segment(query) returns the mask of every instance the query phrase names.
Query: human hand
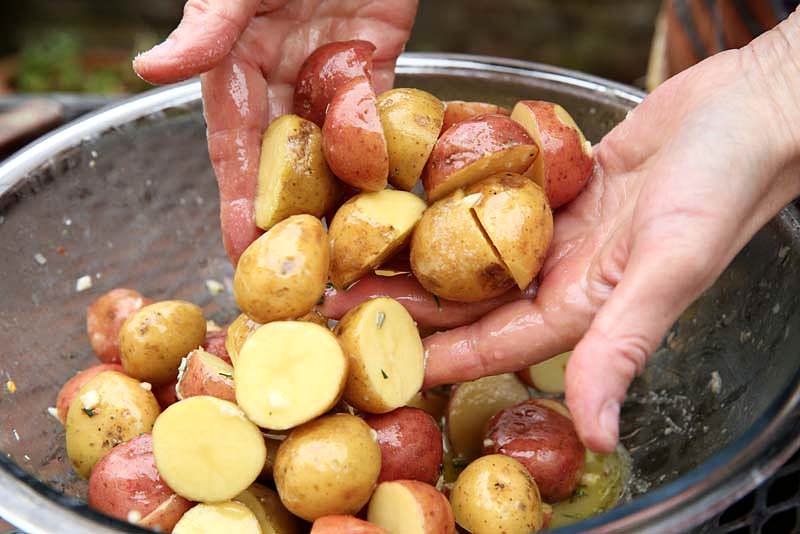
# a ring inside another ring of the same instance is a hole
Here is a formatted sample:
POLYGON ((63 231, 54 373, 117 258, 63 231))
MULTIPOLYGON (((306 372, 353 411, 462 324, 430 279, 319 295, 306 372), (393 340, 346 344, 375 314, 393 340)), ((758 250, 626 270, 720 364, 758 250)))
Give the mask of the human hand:
POLYGON ((373 82, 378 93, 390 88, 393 82, 395 61, 408 39, 417 7, 417 0, 188 0, 182 21, 167 40, 134 60, 134 68, 141 77, 153 83, 171 83, 201 74, 204 108, 208 129, 208 148, 220 189, 222 234, 226 249, 234 264, 242 252, 262 232, 255 226, 253 201, 255 196, 262 134, 272 119, 292 111, 293 88, 300 66, 310 53, 326 42, 356 39, 371 41, 377 47, 373 59, 373 82))

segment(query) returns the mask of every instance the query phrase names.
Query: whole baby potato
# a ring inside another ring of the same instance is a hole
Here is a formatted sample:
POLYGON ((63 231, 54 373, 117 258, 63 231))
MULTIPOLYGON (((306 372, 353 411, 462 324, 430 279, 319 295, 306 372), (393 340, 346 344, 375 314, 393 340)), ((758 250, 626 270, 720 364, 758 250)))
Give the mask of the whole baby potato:
POLYGON ((360 418, 347 414, 334 414, 319 418, 296 428, 280 446, 274 465, 274 480, 282 502, 290 512, 309 521, 328 515, 345 514, 355 514, 368 502, 380 473, 381 463, 381 453, 370 427, 360 418))
POLYGON ((311 310, 324 292, 329 268, 329 251, 325 229, 320 220, 310 215, 303 214, 290 217, 277 224, 251 244, 240 257, 234 277, 234 295, 239 308, 255 322, 262 323, 302 316, 311 310))
POLYGON ((199 307, 189 302, 178 300, 158 302, 144 307, 129 318, 124 324, 120 333, 120 341, 123 367, 129 376, 156 385, 164 384, 176 378, 181 359, 191 351, 203 344, 206 334, 206 322, 199 307))
POLYGON ((150 390, 143 387, 139 381, 115 371, 104 371, 94 377, 83 386, 70 404, 65 425, 67 454, 74 469, 81 477, 88 478, 93 468, 98 461, 117 445, 127 442, 142 433, 150 432, 159 413, 159 405, 150 390))
POLYGON ((120 361, 120 345, 119 336, 121 327, 128 317, 152 302, 135 290, 123 288, 115 288, 96 299, 89 307, 87 311, 87 331, 92 348, 100 360, 106 363, 115 363, 120 361))
POLYGON ((99 364, 88 368, 78 372, 63 385, 57 397, 56 405, 58 418, 63 423, 65 423, 69 406, 83 385, 99 373, 106 371, 117 371, 124 374, 124 371, 120 364, 115 363, 113 364, 99 364))

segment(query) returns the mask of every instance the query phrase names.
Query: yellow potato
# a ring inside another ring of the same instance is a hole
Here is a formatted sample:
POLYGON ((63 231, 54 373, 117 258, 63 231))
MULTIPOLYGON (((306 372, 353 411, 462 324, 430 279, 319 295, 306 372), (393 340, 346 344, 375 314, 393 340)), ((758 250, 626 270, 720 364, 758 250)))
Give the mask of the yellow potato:
POLYGON ((330 225, 329 236, 331 255, 331 268, 330 277, 334 285, 341 288, 349 285, 376 268, 403 246, 425 210, 425 202, 418 197, 405 191, 385 190, 377 192, 358 194, 343 204, 336 213, 330 225))
POLYGON ((302 531, 300 520, 294 516, 283 506, 277 493, 271 489, 256 483, 251 486, 233 499, 248 507, 255 515, 261 528, 262 534, 296 534, 302 531))
POLYGON ((137 379, 156 385, 167 383, 176 378, 181 359, 204 342, 206 334, 206 321, 200 308, 189 302, 177 300, 156 302, 142 308, 126 320, 120 331, 120 344, 122 364, 126 374, 137 379))
POLYGON ((295 215, 277 224, 251 244, 240 257, 234 277, 234 295, 239 308, 254 321, 261 323, 297 317, 309 312, 323 294, 327 279, 329 264, 329 252, 325 230, 320 220, 309 215, 295 215))
POLYGON ((335 405, 342 393, 347 378, 348 362, 336 338, 328 329, 312 323, 289 321, 279 321, 263 325, 246 341, 239 354, 234 371, 236 401, 251 421, 264 428, 283 430, 302 424, 323 414, 335 405))
POLYGON ((517 373, 521 380, 530 386, 542 392, 556 394, 565 392, 565 376, 566 368, 572 351, 566 352, 525 369, 517 373))
POLYGON ((70 404, 65 425, 67 454, 75 471, 84 478, 88 478, 95 464, 115 446, 124 443, 141 434, 150 431, 159 413, 159 406, 153 394, 147 389, 143 388, 140 382, 121 373, 113 371, 100 372, 82 387, 70 404))
POLYGON ((295 429, 281 445, 275 461, 274 480, 282 502, 290 512, 310 522, 322 516, 337 514, 355 514, 367 503, 375 486, 381 468, 381 454, 374 433, 362 419, 348 414, 333 414, 315 420, 295 429))
POLYGON ((245 342, 262 324, 256 322, 249 318, 246 314, 242 313, 230 324, 227 330, 225 344, 226 349, 233 365, 235 365, 240 351, 245 342))
POLYGON ((521 290, 526 289, 540 270, 544 262, 553 234, 553 218, 544 190, 530 179, 520 174, 502 173, 491 177, 476 184, 465 190, 466 195, 481 194, 480 198, 474 205, 472 209, 478 223, 481 227, 521 290))
POLYGON ((357 409, 371 413, 385 413, 407 404, 421 388, 424 376, 424 349, 414 321, 403 306, 391 298, 374 298, 352 309, 342 318, 336 329, 340 343, 349 360, 349 374, 344 393, 345 400, 357 409))
POLYGON ((233 403, 208 396, 196 396, 177 402, 166 409, 156 421, 152 431, 153 451, 158 472, 170 488, 186 499, 204 502, 216 502, 231 499, 251 485, 260 473, 267 457, 264 439, 258 428, 248 420, 242 410, 233 403))
POLYGON ((453 534, 455 530, 454 516, 447 498, 433 486, 416 480, 395 480, 381 483, 375 491, 369 504, 368 513, 369 522, 381 527, 389 534, 453 534))
POLYGON ((443 298, 463 302, 476 302, 499 296, 514 285, 514 280, 502 261, 484 235, 472 212, 475 203, 480 200, 481 194, 465 196, 462 190, 458 190, 429 207, 417 225, 411 240, 410 257, 412 270, 423 287, 430 292, 443 298))
POLYGON ((482 457, 471 463, 459 476, 450 492, 450 502, 456 521, 459 525, 473 534, 493 534, 499 532, 510 534, 528 534, 542 529, 542 503, 536 483, 522 464, 507 456, 495 454, 482 457))
POLYGON ((378 98, 378 110, 386 139, 389 159, 389 182, 397 188, 409 191, 413 189, 419 179, 441 131, 444 117, 444 104, 430 93, 416 89, 399 88, 383 92, 378 98))
POLYGON ((317 125, 296 115, 283 115, 272 122, 263 136, 255 209, 256 225, 267 231, 281 221, 292 215, 308 214, 321 218, 338 196, 338 183, 325 162, 322 146, 322 133, 317 125))
POLYGON ((220 534, 227 533, 248 534, 263 534, 255 514, 247 507, 240 502, 225 501, 211 504, 198 504, 184 514, 172 530, 172 534, 220 534))

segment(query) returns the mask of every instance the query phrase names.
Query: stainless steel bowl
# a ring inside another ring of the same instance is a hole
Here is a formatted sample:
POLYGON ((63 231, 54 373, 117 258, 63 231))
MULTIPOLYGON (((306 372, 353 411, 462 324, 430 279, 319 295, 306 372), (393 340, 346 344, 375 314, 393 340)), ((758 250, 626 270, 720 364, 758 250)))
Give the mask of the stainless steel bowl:
MULTIPOLYGON (((47 413, 61 384, 77 370, 94 362, 85 332, 85 308, 98 294, 116 286, 131 286, 154 298, 186 298, 203 305, 208 316, 223 324, 236 313, 229 293, 211 297, 204 282, 211 279, 230 285, 232 270, 223 253, 218 230, 216 190, 206 148, 198 82, 192 82, 147 93, 79 120, 34 143, 0 166, 0 383, 14 381, 17 392, 1 391, 0 407, 0 514, 30 533, 135 532, 139 529, 93 512, 84 505, 85 485, 68 469, 61 426, 47 413), (93 287, 77 293, 76 279, 90 275, 93 287)), ((684 314, 633 389, 623 410, 623 440, 635 463, 630 502, 565 531, 676 531, 688 528, 721 509, 772 473, 798 447, 800 340, 800 220, 795 208, 787 208, 753 239, 716 284, 684 314)), ((408 54, 398 62, 398 85, 420 87, 448 99, 488 100, 507 105, 523 97, 559 101, 572 112, 590 139, 596 142, 644 97, 638 90, 597 78, 541 65, 483 57, 408 54)))

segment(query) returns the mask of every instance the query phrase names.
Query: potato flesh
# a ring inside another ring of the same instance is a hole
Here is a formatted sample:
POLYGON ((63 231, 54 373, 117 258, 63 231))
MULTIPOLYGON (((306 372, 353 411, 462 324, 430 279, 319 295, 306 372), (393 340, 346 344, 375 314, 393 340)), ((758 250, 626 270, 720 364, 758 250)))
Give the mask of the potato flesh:
POLYGON ((238 502, 227 501, 211 504, 198 504, 184 514, 172 530, 172 534, 220 534, 227 533, 248 534, 263 534, 255 515, 244 505, 238 502))
POLYGON ((544 164, 545 155, 543 150, 541 150, 542 144, 541 135, 535 113, 525 105, 519 104, 514 107, 511 115, 511 119, 516 121, 525 127, 528 133, 535 143, 540 149, 536 158, 524 174, 532 179, 537 184, 541 187, 545 187, 544 164))
POLYGON ((266 458, 266 450, 264 440, 258 428, 246 418, 244 412, 233 403, 208 396, 197 396, 177 402, 164 411, 153 427, 153 447, 157 468, 165 482, 178 494, 192 501, 215 502, 231 499, 252 484, 260 473, 266 458))
POLYGON ((531 382, 533 386, 540 391, 547 393, 564 393, 565 389, 565 374, 569 359, 572 351, 566 352, 530 367, 528 371, 531 382))
POLYGON ((339 400, 347 375, 348 363, 337 340, 329 330, 313 323, 286 321, 269 323, 261 327, 246 341, 239 354, 234 371, 235 390, 237 402, 252 421, 263 428, 285 430, 311 420, 329 410, 339 400))
POLYGON ((425 515, 417 500, 409 489, 400 484, 388 483, 383 483, 378 486, 371 499, 368 512, 368 521, 385 529, 388 534, 427 534, 425 530, 425 515))
POLYGON ((247 506, 255 515, 261 529, 262 534, 293 534, 301 532, 299 521, 283 506, 277 493, 270 489, 259 484, 254 484, 233 499, 247 506))
POLYGON ((267 230, 289 216, 305 213, 321 218, 330 206, 336 190, 336 182, 325 161, 322 146, 322 136, 320 128, 312 122, 295 115, 285 115, 276 119, 264 133, 255 202, 255 214, 257 227, 267 230))

